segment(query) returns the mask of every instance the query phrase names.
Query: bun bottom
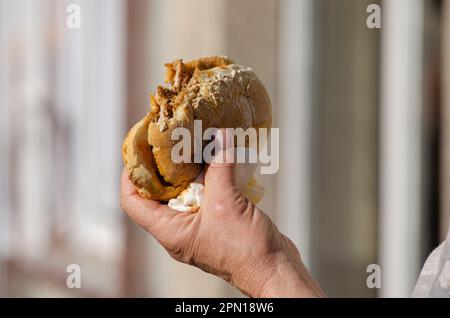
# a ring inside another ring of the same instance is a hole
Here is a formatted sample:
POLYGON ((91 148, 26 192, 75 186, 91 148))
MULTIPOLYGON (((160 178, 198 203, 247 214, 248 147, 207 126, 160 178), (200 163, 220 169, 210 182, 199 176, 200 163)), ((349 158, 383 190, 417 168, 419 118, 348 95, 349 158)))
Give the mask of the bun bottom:
POLYGON ((125 166, 129 172, 130 179, 137 188, 137 190, 141 196, 147 199, 162 201, 167 201, 176 196, 187 186, 183 185, 175 186, 165 181, 159 173, 151 147, 148 143, 148 128, 150 121, 150 117, 146 116, 131 129, 127 135, 123 143, 122 154, 125 166))

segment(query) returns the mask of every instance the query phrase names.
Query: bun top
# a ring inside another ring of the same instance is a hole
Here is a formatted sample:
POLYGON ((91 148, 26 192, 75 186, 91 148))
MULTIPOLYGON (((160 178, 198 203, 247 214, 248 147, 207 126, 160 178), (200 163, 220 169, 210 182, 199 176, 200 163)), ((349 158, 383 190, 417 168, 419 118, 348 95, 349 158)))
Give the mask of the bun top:
POLYGON ((151 98, 151 110, 150 114, 153 122, 157 122, 161 132, 167 129, 168 119, 173 118, 182 122, 186 112, 192 112, 193 119, 201 119, 204 127, 229 128, 270 127, 272 119, 271 104, 267 91, 251 68, 236 64, 229 58, 222 56, 214 56, 206 57, 184 63, 181 59, 166 64, 166 76, 165 81, 169 86, 158 86, 157 91, 151 98))

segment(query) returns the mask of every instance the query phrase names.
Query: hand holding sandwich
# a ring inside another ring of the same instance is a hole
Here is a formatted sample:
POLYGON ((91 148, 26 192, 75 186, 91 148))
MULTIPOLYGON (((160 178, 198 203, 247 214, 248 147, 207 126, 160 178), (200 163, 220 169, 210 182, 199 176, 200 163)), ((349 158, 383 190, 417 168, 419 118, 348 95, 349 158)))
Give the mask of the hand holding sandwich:
MULTIPOLYGON (((182 128, 188 131, 190 136, 195 135, 195 121, 202 121, 202 133, 211 128, 216 130, 221 127, 247 129, 270 129, 272 120, 271 102, 267 91, 252 69, 237 64, 224 56, 213 56, 186 62, 179 60, 166 64, 166 86, 159 85, 155 94, 151 95, 150 112, 131 129, 124 140, 122 151, 125 167, 122 177, 121 202, 122 207, 134 221, 154 236, 176 260, 196 266, 229 282, 248 295, 256 297, 309 297, 322 296, 323 292, 307 271, 294 244, 278 230, 269 217, 250 202, 257 202, 261 196, 254 183, 248 181, 247 186, 242 181, 244 173, 231 164, 221 155, 234 152, 235 148, 221 136, 217 153, 213 161, 204 172, 204 194, 191 206, 186 206, 188 212, 180 213, 170 209, 166 202, 175 209, 170 200, 184 198, 183 194, 203 170, 205 162, 186 162, 178 163, 172 159, 172 152, 175 142, 172 138, 172 133, 182 128)), ((194 153, 188 149, 182 153, 189 159, 194 153)))
POLYGON ((157 239, 173 258, 179 261, 196 266, 207 272, 218 276, 240 289, 244 294, 255 297, 319 297, 324 295, 319 286, 309 274, 302 262, 297 248, 287 237, 280 233, 275 225, 266 214, 247 200, 237 188, 234 181, 233 164, 214 162, 205 170, 205 197, 198 213, 178 213, 160 202, 143 199, 129 179, 128 173, 125 168, 122 176, 121 203, 122 207, 133 220, 157 239))

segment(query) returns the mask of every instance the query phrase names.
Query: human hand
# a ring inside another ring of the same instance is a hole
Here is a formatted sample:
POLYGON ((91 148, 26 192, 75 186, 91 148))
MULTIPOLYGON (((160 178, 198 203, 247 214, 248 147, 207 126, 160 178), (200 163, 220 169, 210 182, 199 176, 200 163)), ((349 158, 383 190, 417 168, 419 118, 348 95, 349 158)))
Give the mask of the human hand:
POLYGON ((121 205, 124 211, 139 225, 154 236, 174 259, 198 267, 207 272, 218 276, 240 289, 244 294, 255 297, 318 297, 324 295, 319 286, 309 274, 301 261, 300 255, 296 247, 287 237, 280 233, 275 225, 266 214, 247 200, 236 187, 234 179, 233 164, 216 162, 209 165, 205 172, 205 194, 200 210, 196 213, 179 213, 158 202, 144 199, 138 194, 134 186, 130 181, 126 169, 122 172, 121 205))

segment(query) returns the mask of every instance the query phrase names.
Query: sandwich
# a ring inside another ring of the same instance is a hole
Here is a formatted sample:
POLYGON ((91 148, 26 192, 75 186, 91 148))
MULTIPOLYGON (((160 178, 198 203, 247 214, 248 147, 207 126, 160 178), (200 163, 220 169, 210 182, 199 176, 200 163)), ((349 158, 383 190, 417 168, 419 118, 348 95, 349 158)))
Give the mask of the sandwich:
MULTIPOLYGON (((228 58, 221 56, 212 56, 186 62, 180 59, 166 64, 165 85, 159 85, 155 93, 150 96, 150 110, 129 132, 124 140, 122 150, 123 161, 129 173, 130 179, 141 196, 147 199, 166 202, 179 196, 199 175, 203 170, 203 163, 195 161, 176 163, 171 159, 171 150, 178 140, 172 140, 172 132, 178 128, 185 128, 194 135, 194 120, 201 120, 203 130, 210 128, 270 128, 272 121, 271 103, 266 88, 251 69, 237 64, 228 58)), ((194 156, 193 149, 190 156, 194 156)), ((250 183, 255 184, 253 178, 250 183)))

